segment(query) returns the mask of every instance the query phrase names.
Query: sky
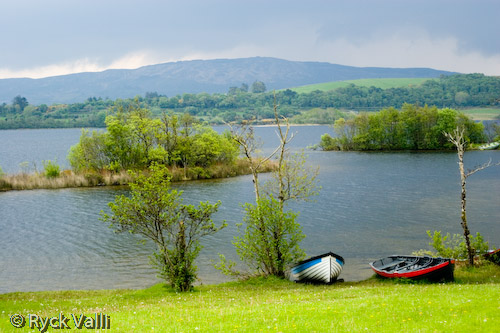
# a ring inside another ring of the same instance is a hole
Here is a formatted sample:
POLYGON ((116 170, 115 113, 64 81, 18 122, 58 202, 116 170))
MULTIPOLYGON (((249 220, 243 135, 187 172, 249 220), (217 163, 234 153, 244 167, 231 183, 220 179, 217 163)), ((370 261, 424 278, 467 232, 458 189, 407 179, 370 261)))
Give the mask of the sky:
POLYGON ((81 72, 92 72, 115 68, 132 69, 147 65, 169 62, 204 59, 227 59, 259 56, 298 61, 318 61, 360 67, 424 67, 466 73, 483 73, 487 75, 500 75, 500 1, 496 0, 247 0, 49 0, 0 0, 0 78, 37 78, 81 72))

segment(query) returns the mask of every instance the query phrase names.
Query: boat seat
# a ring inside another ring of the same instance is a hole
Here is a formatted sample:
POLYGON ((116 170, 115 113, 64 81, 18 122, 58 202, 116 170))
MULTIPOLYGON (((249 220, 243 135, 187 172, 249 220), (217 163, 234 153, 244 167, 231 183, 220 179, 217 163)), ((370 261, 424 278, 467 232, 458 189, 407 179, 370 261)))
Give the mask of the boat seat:
POLYGON ((393 267, 405 262, 404 260, 396 260, 389 263, 387 264, 376 268, 380 270, 385 270, 385 269, 393 267))
POLYGON ((432 261, 433 260, 428 260, 427 262, 421 263, 420 264, 419 260, 414 260, 411 262, 407 263, 407 264, 400 267, 397 267, 397 269, 395 269, 396 272, 401 271, 406 269, 407 270, 413 266, 418 264, 418 268, 421 269, 425 267, 429 266, 432 261))

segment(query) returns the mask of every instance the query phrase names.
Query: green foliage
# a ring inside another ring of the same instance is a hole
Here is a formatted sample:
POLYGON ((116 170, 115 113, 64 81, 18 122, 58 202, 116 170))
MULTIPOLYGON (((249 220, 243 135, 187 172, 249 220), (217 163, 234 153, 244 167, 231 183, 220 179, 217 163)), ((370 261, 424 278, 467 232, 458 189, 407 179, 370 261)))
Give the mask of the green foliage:
POLYGON ((5 174, 2 168, 1 167, 0 165, 0 178, 5 175, 5 174))
POLYGON ((152 258, 152 264, 158 269, 160 277, 164 278, 175 290, 184 291, 190 290, 196 278, 196 266, 193 264, 201 249, 200 239, 204 237, 215 233, 227 225, 223 224, 217 227, 211 217, 218 209, 220 202, 212 205, 207 202, 202 202, 197 206, 182 204, 181 192, 171 189, 168 171, 164 166, 154 164, 150 168, 149 174, 134 174, 135 181, 130 184, 131 190, 130 198, 124 195, 117 196, 114 202, 109 203, 112 215, 101 212, 103 221, 108 223, 118 232, 128 232, 139 234, 155 243, 157 249, 152 258))
MULTIPOLYGON (((434 231, 433 235, 429 230, 427 234, 432 241, 428 244, 433 247, 436 252, 421 250, 415 254, 437 256, 448 258, 461 259, 468 259, 468 254, 465 241, 463 235, 457 234, 451 236, 448 232, 444 237, 441 233, 441 231, 434 231)), ((471 246, 474 252, 479 255, 484 254, 488 251, 489 247, 488 242, 485 242, 479 232, 476 236, 470 235, 471 246)))
POLYGON ((107 168, 111 169, 111 162, 108 155, 107 148, 107 142, 108 134, 104 132, 94 130, 90 135, 88 130, 84 129, 83 128, 79 143, 71 147, 69 152, 68 159, 73 170, 80 172, 88 170, 89 171, 101 171, 107 168))
MULTIPOLYGON (((289 134, 290 126, 288 120, 279 116, 276 103, 274 106, 274 114, 280 144, 271 155, 263 159, 258 158, 254 155, 259 146, 255 139, 252 126, 242 126, 238 129, 231 128, 232 138, 239 144, 252 172, 256 203, 245 205, 245 216, 242 224, 238 224, 238 234, 233 243, 240 258, 252 271, 250 275, 254 274, 268 276, 284 277, 288 268, 306 255, 299 245, 304 237, 300 224, 296 222, 297 214, 292 211, 286 211, 285 207, 289 200, 307 200, 311 196, 317 194, 319 189, 316 185, 316 177, 319 171, 305 166, 306 159, 303 153, 290 156, 287 152, 286 144, 293 138, 289 134), (277 168, 273 172, 271 179, 264 184, 261 189, 258 175, 262 166, 262 162, 272 157, 276 152, 277 168)), ((222 255, 218 268, 227 274, 232 272, 233 263, 228 263, 222 255)))
POLYGON ((333 138, 326 134, 321 138, 320 147, 324 150, 422 150, 451 149, 452 145, 446 138, 443 133, 450 132, 458 126, 463 126, 466 130, 466 141, 475 143, 484 142, 485 138, 483 125, 472 120, 458 111, 447 108, 441 109, 426 106, 420 107, 406 103, 400 111, 393 108, 385 109, 375 113, 360 113, 355 118, 346 120, 340 117, 333 126, 337 136, 333 138))
POLYGON ((264 82, 260 81, 255 81, 251 86, 251 92, 254 93, 263 93, 267 90, 265 85, 264 82))
POLYGON ((45 161, 42 161, 43 166, 44 168, 44 172, 47 178, 56 178, 60 176, 60 168, 58 164, 49 160, 45 161))
POLYGON ((245 203, 245 216, 242 224, 238 225, 238 234, 233 242, 240 259, 259 274, 280 276, 284 276, 285 270, 292 264, 303 258, 305 254, 299 246, 299 244, 305 236, 302 232, 300 224, 296 222, 297 214, 292 211, 281 213, 279 201, 271 195, 265 197, 261 197, 256 204, 245 203))
POLYGON ((126 107, 122 105, 115 108, 113 113, 106 117, 107 132, 93 131, 90 135, 87 130, 83 130, 78 144, 72 147, 68 158, 73 169, 78 172, 85 171, 99 172, 106 170, 118 172, 122 170, 146 168, 153 163, 158 163, 170 166, 195 167, 207 167, 218 163, 230 165, 234 163, 238 155, 238 147, 227 134, 219 134, 210 127, 194 123, 195 119, 188 115, 180 117, 164 114, 161 119, 153 118, 150 111, 133 105, 126 107))
MULTIPOLYGON (((120 106, 125 108, 138 104, 140 108, 149 109, 157 117, 164 113, 174 113, 178 115, 188 113, 200 119, 205 119, 212 123, 248 120, 260 120, 273 117, 272 105, 276 95, 276 102, 280 105, 282 114, 290 118, 313 109, 326 109, 331 108, 353 110, 372 111, 390 107, 402 108, 405 103, 454 108, 466 108, 477 107, 488 108, 500 106, 497 95, 500 88, 500 78, 478 74, 459 74, 436 79, 412 79, 358 80, 333 83, 326 88, 320 86, 296 91, 289 89, 274 92, 265 92, 265 85, 257 80, 250 90, 257 93, 248 93, 246 83, 239 88, 233 86, 228 94, 186 94, 169 97, 153 92, 147 92, 145 98, 140 97, 114 101, 92 97, 85 102, 65 105, 48 105, 33 106, 19 101, 10 105, 5 104, 0 105, 0 116, 5 118, 0 123, 0 129, 17 128, 105 127, 106 112, 120 106)), ((324 121, 322 115, 317 120, 324 121)), ((305 121, 299 117, 297 121, 305 121)))

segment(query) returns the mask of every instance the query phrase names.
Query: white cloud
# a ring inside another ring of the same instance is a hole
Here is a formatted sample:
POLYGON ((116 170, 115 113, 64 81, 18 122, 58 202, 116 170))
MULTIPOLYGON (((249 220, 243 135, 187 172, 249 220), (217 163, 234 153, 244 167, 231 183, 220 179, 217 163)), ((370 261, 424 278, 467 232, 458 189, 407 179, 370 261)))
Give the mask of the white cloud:
POLYGON ((12 70, 5 68, 0 68, 0 78, 40 78, 44 77, 61 75, 80 72, 94 72, 102 70, 102 67, 86 58, 71 62, 67 62, 63 63, 23 69, 19 70, 12 70))
POLYGON ((380 38, 361 44, 355 44, 343 39, 334 41, 330 43, 325 43, 320 46, 321 53, 331 55, 325 61, 346 65, 365 67, 424 67, 466 73, 483 73, 487 75, 500 75, 500 55, 487 56, 475 51, 465 51, 459 47, 458 40, 450 37, 446 38, 433 39, 425 35, 419 37, 409 38, 398 34, 380 38))
POLYGON ((214 51, 177 49, 160 51, 151 49, 129 53, 117 59, 104 63, 87 58, 83 58, 70 62, 18 70, 0 69, 0 78, 26 77, 37 78, 83 72, 96 72, 108 69, 133 69, 143 66, 167 62, 204 59, 237 58, 259 56, 267 56, 300 61, 321 61, 345 65, 364 67, 424 67, 466 73, 483 73, 487 75, 500 75, 500 54, 488 56, 476 51, 465 51, 459 47, 459 41, 453 37, 439 38, 433 38, 423 31, 417 32, 400 31, 391 35, 387 34, 379 34, 362 43, 345 39, 327 40, 319 38, 313 27, 302 29, 301 33, 293 34, 294 42, 290 41, 289 33, 273 40, 262 41, 258 43, 244 42, 214 51))
MULTIPOLYGON (((77 73, 86 72, 98 72, 110 69, 134 69, 142 66, 149 65, 161 62, 161 60, 151 52, 143 51, 128 54, 111 62, 110 64, 102 64, 97 61, 86 58, 78 59, 74 61, 57 64, 17 70, 12 70, 4 68, 0 68, 0 78, 39 78, 77 73)), ((165 60, 169 62, 174 60, 165 60)))

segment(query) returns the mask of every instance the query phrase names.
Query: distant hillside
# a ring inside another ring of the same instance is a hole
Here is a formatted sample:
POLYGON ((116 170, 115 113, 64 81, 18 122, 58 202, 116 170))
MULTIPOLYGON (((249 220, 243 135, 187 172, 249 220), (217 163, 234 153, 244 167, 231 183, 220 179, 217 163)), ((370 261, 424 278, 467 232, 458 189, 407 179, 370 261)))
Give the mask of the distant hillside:
POLYGON ((186 93, 226 93, 231 86, 239 86, 243 83, 250 85, 257 80, 264 82, 268 90, 281 89, 325 82, 378 78, 433 78, 454 73, 425 68, 399 68, 355 67, 319 62, 304 62, 290 61, 274 58, 255 57, 251 58, 207 60, 183 61, 147 66, 131 70, 107 70, 102 72, 74 74, 37 79, 0 79, 0 103, 11 103, 13 98, 18 95, 25 97, 31 105, 84 102, 88 97, 117 98, 128 98, 148 92, 155 92, 169 96, 186 93))

